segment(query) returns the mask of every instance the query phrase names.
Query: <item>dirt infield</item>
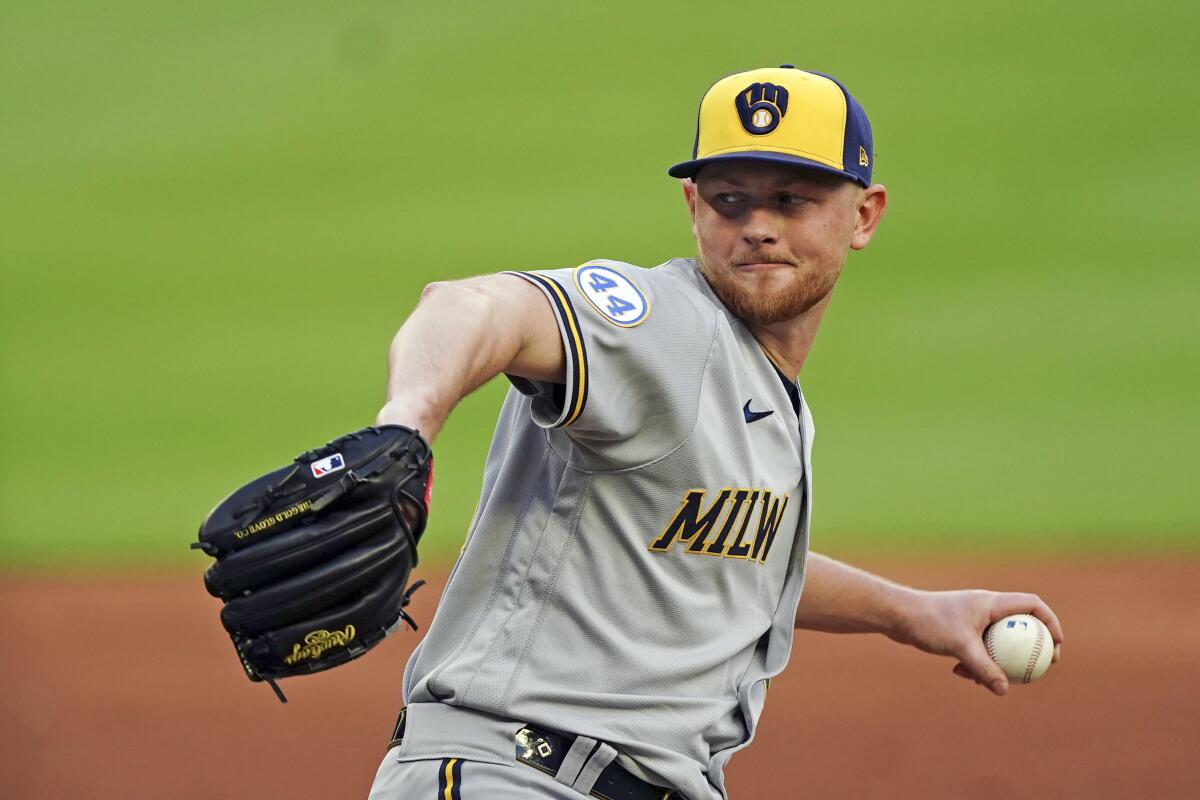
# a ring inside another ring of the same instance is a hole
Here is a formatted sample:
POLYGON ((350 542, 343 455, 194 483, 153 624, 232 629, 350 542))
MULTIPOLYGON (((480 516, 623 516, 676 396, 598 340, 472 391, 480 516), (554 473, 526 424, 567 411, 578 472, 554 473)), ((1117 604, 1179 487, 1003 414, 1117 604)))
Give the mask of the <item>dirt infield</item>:
MULTIPOLYGON (((1200 674, 1200 560, 1178 563, 1050 562, 1033 570, 1012 565, 867 563, 868 568, 928 589, 979 586, 1037 591, 1055 607, 1067 630, 1063 658, 1041 682, 997 699, 950 673, 951 664, 874 637, 799 633, 790 667, 771 687, 759 737, 730 767, 734 798, 919 797, 1200 797, 1200 772, 1185 767, 1200 748, 1200 689, 1190 681, 1200 674)), ((197 574, 164 578, 0 579, 0 616, 4 643, 0 671, 7 698, 0 710, 0 795, 15 798, 146 798, 180 800, 227 798, 364 798, 399 703, 400 677, 414 635, 394 637, 363 660, 327 674, 285 683, 291 703, 281 707, 268 688, 244 680, 216 620, 217 603, 204 594, 197 574)), ((415 617, 429 620, 439 591, 433 585, 417 593, 415 617)))

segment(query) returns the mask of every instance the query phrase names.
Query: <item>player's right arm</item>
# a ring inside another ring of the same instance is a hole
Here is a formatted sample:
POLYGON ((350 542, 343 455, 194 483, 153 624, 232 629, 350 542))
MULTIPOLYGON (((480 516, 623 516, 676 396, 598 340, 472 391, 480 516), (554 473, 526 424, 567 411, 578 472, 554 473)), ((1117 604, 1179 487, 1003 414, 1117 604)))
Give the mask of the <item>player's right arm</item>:
POLYGON ((419 430, 428 441, 432 441, 457 403, 479 386, 501 373, 552 383, 564 382, 565 362, 558 324, 547 299, 537 287, 515 275, 497 274, 455 281, 433 283, 425 287, 417 306, 394 337, 388 354, 389 376, 386 401, 376 418, 376 424, 400 424, 419 430))
POLYGON ((1055 644, 1055 662, 1058 658, 1064 631, 1054 611, 1036 594, 976 590, 958 591, 923 591, 904 586, 811 551, 807 563, 805 584, 795 622, 797 628, 837 633, 881 633, 898 642, 913 646, 927 653, 956 657, 955 673, 989 688, 994 694, 1005 694, 1009 681, 984 648, 983 633, 988 625, 1010 614, 1031 613, 1047 624, 1055 644))

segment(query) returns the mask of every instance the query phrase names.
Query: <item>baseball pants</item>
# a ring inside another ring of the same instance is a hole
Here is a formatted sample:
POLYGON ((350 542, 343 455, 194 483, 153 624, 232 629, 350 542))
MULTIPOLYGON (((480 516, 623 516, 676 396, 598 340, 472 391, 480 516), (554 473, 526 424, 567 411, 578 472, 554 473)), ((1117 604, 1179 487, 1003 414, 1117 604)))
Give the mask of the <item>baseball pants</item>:
POLYGON ((502 765, 454 758, 398 762, 395 751, 388 751, 378 770, 368 800, 579 800, 585 796, 534 768, 523 764, 502 765))

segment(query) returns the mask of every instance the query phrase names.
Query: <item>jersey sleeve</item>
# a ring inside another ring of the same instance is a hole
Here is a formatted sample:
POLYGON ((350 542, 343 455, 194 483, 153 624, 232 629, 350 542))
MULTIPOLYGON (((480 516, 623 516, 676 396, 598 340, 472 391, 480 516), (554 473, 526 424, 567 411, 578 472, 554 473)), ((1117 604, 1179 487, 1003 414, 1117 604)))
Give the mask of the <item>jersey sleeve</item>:
POLYGON ((558 429, 604 465, 615 468, 634 466, 658 458, 680 444, 694 429, 705 368, 716 334, 718 311, 693 285, 672 275, 611 261, 591 261, 573 269, 511 272, 537 286, 547 298, 557 319, 566 361, 565 384, 550 384, 509 376, 518 390, 531 397, 531 417, 542 428, 558 429))

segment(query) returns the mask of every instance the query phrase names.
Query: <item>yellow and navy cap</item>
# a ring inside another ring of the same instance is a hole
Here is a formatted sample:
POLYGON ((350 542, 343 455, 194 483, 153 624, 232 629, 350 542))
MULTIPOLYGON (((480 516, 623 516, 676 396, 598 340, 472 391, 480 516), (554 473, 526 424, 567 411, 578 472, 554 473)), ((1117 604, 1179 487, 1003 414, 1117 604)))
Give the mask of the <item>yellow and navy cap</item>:
POLYGON ((829 75, 801 70, 787 63, 777 68, 758 69, 727 76, 710 87, 701 100, 692 159, 672 166, 667 173, 676 178, 693 178, 706 163, 730 160, 754 160, 799 165, 844 176, 864 186, 870 186, 873 159, 872 134, 865 111, 840 82, 829 75))

